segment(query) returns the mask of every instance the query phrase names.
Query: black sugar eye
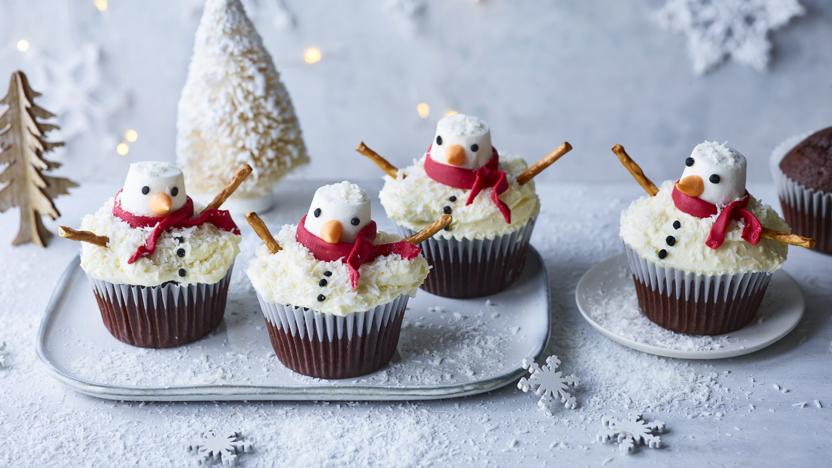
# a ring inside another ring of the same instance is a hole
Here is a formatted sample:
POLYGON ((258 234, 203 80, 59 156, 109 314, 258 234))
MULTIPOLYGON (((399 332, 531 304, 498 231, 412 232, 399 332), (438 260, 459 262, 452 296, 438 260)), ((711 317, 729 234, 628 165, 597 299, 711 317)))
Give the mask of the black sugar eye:
POLYGON ((686 166, 690 167, 694 165, 694 158, 690 157, 688 157, 685 162, 686 166))
POLYGON ((357 226, 360 222, 360 219, 356 217, 355 217, 351 219, 351 223, 353 226, 357 226))
POLYGON ((316 208, 313 213, 316 218, 319 217, 320 217, 321 213, 322 212, 320 208, 316 208))
POLYGON ((713 174, 709 177, 709 181, 714 184, 715 184, 719 183, 721 179, 719 175, 715 174, 713 174))
POLYGON ((178 187, 173 187, 171 190, 171 194, 174 198, 175 197, 178 195, 179 191, 178 187))
POLYGON ((141 190, 142 194, 146 195, 149 194, 150 190, 151 189, 147 186, 143 186, 141 190))
POLYGON ((472 152, 477 152, 479 150, 479 146, 476 144, 472 144, 470 148, 472 152))
POLYGON ((443 141, 442 137, 438 135, 436 138, 436 144, 438 145, 442 145, 443 141))

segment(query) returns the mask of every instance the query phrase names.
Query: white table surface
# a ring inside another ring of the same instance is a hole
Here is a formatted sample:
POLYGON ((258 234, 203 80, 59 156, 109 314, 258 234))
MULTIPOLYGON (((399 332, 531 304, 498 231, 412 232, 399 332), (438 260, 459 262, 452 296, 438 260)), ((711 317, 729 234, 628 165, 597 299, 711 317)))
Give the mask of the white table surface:
MULTIPOLYGON (((718 384, 712 385, 714 407, 685 409, 683 400, 659 408, 648 404, 628 405, 620 394, 606 402, 593 398, 611 391, 593 376, 602 375, 599 363, 610 360, 622 361, 622 379, 648 381, 656 375, 636 370, 665 366, 665 361, 618 346, 592 330, 580 317, 572 296, 578 279, 592 265, 622 250, 617 238, 618 212, 641 193, 635 184, 605 185, 538 185, 543 208, 532 242, 542 252, 552 283, 553 351, 562 358, 565 370, 583 378, 577 411, 559 410, 551 417, 536 408, 536 398, 511 386, 490 394, 455 400, 418 403, 127 403, 106 401, 78 395, 50 377, 35 355, 35 334, 47 301, 60 273, 79 247, 75 243, 55 238, 45 250, 33 246, 11 247, 17 224, 17 211, 0 214, 0 343, 6 342, 8 368, 0 370, 0 466, 183 466, 196 460, 186 449, 204 430, 239 431, 254 442, 254 452, 240 456, 242 466, 359 465, 401 466, 431 464, 458 466, 556 465, 561 466, 827 466, 832 452, 832 320, 832 257, 793 248, 785 268, 799 283, 806 297, 807 312, 795 331, 774 346, 748 356, 714 362, 671 362, 700 374, 716 373, 718 384), (618 416, 642 409, 649 419, 663 419, 669 428, 662 450, 645 449, 632 456, 620 454, 614 446, 595 443, 601 415, 618 416), (774 384, 790 390, 786 393, 773 389, 774 384)), ((112 186, 89 184, 58 200, 62 224, 75 225, 114 191, 112 186)), ((769 202, 776 201, 772 186, 751 187, 752 193, 769 202)), ((296 181, 278 187, 278 200, 291 195, 292 183, 319 183, 296 181)), ((243 236, 254 236, 246 225, 243 236)), ((56 223, 46 223, 54 233, 56 223)))

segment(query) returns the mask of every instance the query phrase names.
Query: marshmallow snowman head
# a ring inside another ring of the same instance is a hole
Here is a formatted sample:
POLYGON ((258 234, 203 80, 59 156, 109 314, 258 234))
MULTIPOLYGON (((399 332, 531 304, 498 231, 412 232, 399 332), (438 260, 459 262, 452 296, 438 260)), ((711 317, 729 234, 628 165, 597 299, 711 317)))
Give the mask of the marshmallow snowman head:
POLYGON ((135 215, 142 216, 164 216, 179 209, 186 203, 187 198, 182 170, 168 162, 146 161, 131 164, 128 171, 119 199, 122 209, 135 215))
POLYGON ((724 144, 706 141, 697 145, 685 162, 686 166, 676 188, 687 195, 697 197, 720 207, 746 195, 746 159, 742 154, 724 144))
POLYGON ((485 165, 492 158, 492 150, 490 130, 487 124, 479 118, 461 114, 455 114, 443 118, 438 122, 435 136, 430 152, 430 158, 439 163, 467 169, 477 169, 485 165))
POLYGON ((359 186, 346 181, 324 186, 317 189, 314 195, 305 219, 304 226, 308 231, 328 243, 350 243, 354 242, 359 231, 371 222, 371 204, 370 199, 366 192, 359 186))

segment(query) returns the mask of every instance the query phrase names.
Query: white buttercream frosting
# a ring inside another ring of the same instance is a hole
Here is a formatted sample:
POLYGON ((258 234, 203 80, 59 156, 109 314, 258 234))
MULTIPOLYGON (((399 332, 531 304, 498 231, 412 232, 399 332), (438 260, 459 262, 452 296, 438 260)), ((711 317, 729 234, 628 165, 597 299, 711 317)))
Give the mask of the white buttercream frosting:
MULTIPOLYGON (((377 257, 374 261, 361 265, 359 269, 360 279, 357 289, 351 287, 347 265, 340 260, 328 262, 317 260, 309 250, 295 239, 296 225, 285 225, 275 237, 282 249, 274 255, 261 245, 247 269, 247 275, 258 294, 271 303, 303 307, 339 316, 364 311, 389 302, 404 294, 413 296, 427 276, 429 269, 427 262, 421 255, 409 261, 396 254, 377 257), (318 295, 323 295, 326 299, 319 302, 318 295), (331 272, 331 276, 324 276, 325 271, 331 272), (325 278, 325 286, 320 285, 325 278)), ((374 243, 386 243, 400 240, 398 236, 379 232, 374 243)))
MULTIPOLYGON (((724 243, 717 250, 704 245, 716 217, 699 218, 686 214, 675 207, 671 197, 673 182, 667 181, 662 185, 658 195, 651 197, 643 197, 635 201, 622 212, 620 220, 620 235, 624 242, 641 256, 659 266, 670 267, 701 274, 728 274, 746 272, 774 272, 780 268, 786 259, 787 245, 763 238, 755 247, 741 238, 742 222, 732 221, 724 243), (658 252, 663 249, 668 253, 664 259, 659 259, 658 252), (675 243, 672 247, 667 241, 668 236, 673 236, 675 243), (675 221, 679 221, 680 226, 677 230, 673 225, 675 221)), ((771 207, 751 197, 748 207, 765 227, 775 230, 790 232, 788 225, 771 207)))
POLYGON ((111 198, 96 212, 83 218, 81 228, 109 238, 108 247, 102 247, 82 242, 81 257, 81 266, 87 274, 97 279, 117 284, 155 286, 171 281, 187 284, 213 284, 221 280, 233 264, 239 249, 240 236, 217 228, 208 222, 196 227, 169 229, 160 236, 154 254, 138 259, 134 264, 128 264, 128 260, 140 245, 146 241, 153 228, 134 228, 112 214, 113 199, 111 198), (176 252, 182 248, 185 254, 181 258, 176 252), (184 270, 185 276, 180 276, 180 270, 184 270))
POLYGON ((500 156, 500 166, 507 174, 510 186, 500 197, 511 210, 511 224, 506 223, 501 213, 491 199, 492 189, 488 188, 481 191, 471 205, 465 206, 469 191, 444 185, 428 177, 424 169, 424 156, 412 165, 399 170, 396 179, 385 175, 385 185, 378 196, 389 218, 399 225, 417 231, 426 227, 444 213, 444 206, 450 206, 453 219, 450 231, 443 230, 435 234, 436 238, 476 239, 493 238, 516 231, 539 213, 540 203, 532 181, 520 186, 515 178, 527 168, 525 161, 516 157, 506 157, 500 156), (452 203, 450 197, 457 197, 452 203))

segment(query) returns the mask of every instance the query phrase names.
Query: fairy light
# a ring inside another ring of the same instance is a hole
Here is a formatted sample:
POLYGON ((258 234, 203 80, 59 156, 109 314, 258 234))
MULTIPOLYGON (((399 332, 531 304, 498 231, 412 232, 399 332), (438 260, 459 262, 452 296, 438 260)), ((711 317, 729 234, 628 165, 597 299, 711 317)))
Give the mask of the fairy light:
POLYGON ((106 12, 108 8, 108 0, 93 0, 93 4, 96 9, 100 12, 106 12))
POLYGON ((319 48, 315 47, 309 47, 305 49, 303 58, 305 63, 310 65, 317 63, 321 61, 323 56, 322 52, 319 48))
POLYGON ((132 143, 136 142, 138 138, 138 133, 136 130, 132 129, 127 129, 124 133, 124 138, 127 142, 132 143))
POLYGON ((17 50, 21 52, 25 52, 29 50, 30 46, 29 40, 25 39, 19 39, 16 44, 16 46, 17 50))
POLYGON ((430 113, 430 107, 427 103, 421 102, 416 105, 416 110, 420 118, 425 119, 429 117, 430 113))
POLYGON ((129 146, 127 143, 121 142, 123 143, 119 143, 116 147, 116 153, 121 156, 126 156, 129 152, 129 146))

